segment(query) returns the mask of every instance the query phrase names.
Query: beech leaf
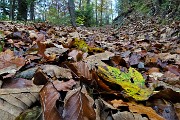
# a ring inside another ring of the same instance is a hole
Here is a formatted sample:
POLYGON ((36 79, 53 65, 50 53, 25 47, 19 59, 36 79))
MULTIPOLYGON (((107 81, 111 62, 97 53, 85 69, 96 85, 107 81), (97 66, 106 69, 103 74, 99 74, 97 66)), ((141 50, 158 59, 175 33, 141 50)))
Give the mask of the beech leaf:
POLYGON ((68 92, 66 96, 65 101, 63 116, 64 120, 96 120, 96 116, 95 111, 93 107, 94 102, 92 98, 88 95, 85 89, 86 88, 82 88, 82 90, 80 89, 73 90, 68 92))
POLYGON ((70 80, 66 82, 62 82, 62 81, 55 80, 55 81, 52 82, 54 83, 49 82, 44 86, 40 92, 40 98, 42 107, 43 105, 43 109, 44 119, 47 120, 61 120, 62 118, 61 114, 60 113, 60 112, 56 106, 56 102, 59 98, 60 100, 60 95, 58 91, 67 91, 71 89, 74 84, 75 86, 76 82, 74 80, 70 80))
POLYGON ((56 106, 56 101, 59 99, 60 95, 57 90, 56 90, 51 82, 48 82, 42 89, 40 92, 40 98, 41 104, 43 108, 43 112, 44 120, 62 120, 62 118, 58 111, 57 107, 56 106))

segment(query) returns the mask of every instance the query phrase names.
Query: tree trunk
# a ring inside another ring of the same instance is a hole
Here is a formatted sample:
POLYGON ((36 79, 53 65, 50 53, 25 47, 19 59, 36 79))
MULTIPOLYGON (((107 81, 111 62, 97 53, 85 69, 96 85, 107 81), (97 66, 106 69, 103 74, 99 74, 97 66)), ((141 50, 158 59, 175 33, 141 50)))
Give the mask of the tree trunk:
POLYGON ((71 19, 71 23, 73 27, 76 27, 76 20, 75 11, 75 7, 74 0, 68 0, 68 7, 71 19))
POLYGON ((87 0, 87 5, 90 5, 90 0, 87 0))
POLYGON ((6 1, 4 0, 3 1, 2 5, 3 15, 5 15, 5 16, 9 14, 7 10, 6 9, 6 1))
POLYGON ((79 3, 79 10, 81 10, 82 6, 82 0, 80 0, 79 3))
POLYGON ((15 9, 16 5, 15 7, 16 0, 11 0, 13 1, 12 4, 12 19, 13 21, 15 16, 14 13, 15 9))
POLYGON ((96 4, 95 2, 96 11, 95 9, 96 13, 95 12, 96 15, 96 26, 98 26, 98 15, 97 11, 98 13, 97 6, 97 0, 95 0, 96 4))
POLYGON ((12 13, 13 13, 12 8, 13 6, 12 5, 13 3, 12 2, 14 1, 10 0, 10 10, 9 15, 9 19, 12 20, 12 16, 13 18, 12 13))
POLYGON ((90 0, 87 0, 86 7, 87 14, 86 12, 85 16, 84 23, 86 27, 90 27, 91 26, 91 22, 92 16, 93 18, 91 11, 92 13, 91 5, 90 4, 90 0))
POLYGON ((27 18, 27 4, 26 0, 18 0, 18 11, 17 20, 25 20, 26 22, 27 18))
POLYGON ((34 11, 34 0, 33 0, 30 5, 30 20, 33 21, 35 20, 34 11))
POLYGON ((103 15, 102 17, 103 9, 103 0, 101 0, 100 11, 100 26, 102 26, 103 22, 103 15))

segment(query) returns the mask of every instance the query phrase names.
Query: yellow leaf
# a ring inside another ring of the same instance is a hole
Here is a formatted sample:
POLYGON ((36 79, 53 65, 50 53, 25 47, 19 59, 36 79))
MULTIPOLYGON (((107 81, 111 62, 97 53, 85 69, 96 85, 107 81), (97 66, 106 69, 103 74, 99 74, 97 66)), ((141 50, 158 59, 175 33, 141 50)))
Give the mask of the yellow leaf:
POLYGON ((136 100, 140 100, 139 101, 143 100, 147 100, 150 96, 152 94, 152 90, 146 87, 145 84, 145 80, 142 75, 138 71, 133 68, 130 67, 129 70, 129 72, 125 73, 126 72, 122 72, 117 68, 113 67, 106 65, 108 66, 98 66, 98 71, 97 71, 99 76, 103 78, 105 80, 109 82, 117 84, 121 86, 124 90, 126 94, 130 96, 136 100))

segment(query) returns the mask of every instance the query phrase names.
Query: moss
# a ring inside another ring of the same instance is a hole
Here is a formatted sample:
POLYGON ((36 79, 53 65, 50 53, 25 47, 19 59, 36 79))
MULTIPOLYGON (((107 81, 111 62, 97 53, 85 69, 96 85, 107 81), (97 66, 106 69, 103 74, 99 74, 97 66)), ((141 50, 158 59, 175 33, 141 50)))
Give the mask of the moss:
POLYGON ((74 47, 84 52, 91 52, 95 53, 99 52, 103 52, 105 51, 101 48, 95 47, 89 47, 87 43, 83 40, 76 38, 74 40, 73 47, 74 47))
POLYGON ((83 40, 76 38, 74 40, 73 48, 74 47, 84 52, 88 52, 88 47, 89 47, 84 40, 83 40))

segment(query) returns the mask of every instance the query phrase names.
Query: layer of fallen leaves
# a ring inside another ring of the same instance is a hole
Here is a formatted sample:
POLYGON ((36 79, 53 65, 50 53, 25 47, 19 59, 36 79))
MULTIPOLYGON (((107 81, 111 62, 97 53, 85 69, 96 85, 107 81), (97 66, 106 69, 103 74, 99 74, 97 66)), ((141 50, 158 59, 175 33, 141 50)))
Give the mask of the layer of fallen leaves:
POLYGON ((117 29, 113 29, 109 26, 102 28, 85 28, 77 27, 76 29, 68 27, 51 26, 45 23, 39 23, 27 25, 18 24, 14 24, 10 22, 0 22, 0 112, 1 118, 11 120, 36 120, 40 119, 51 120, 108 120, 106 119, 123 120, 176 120, 180 119, 180 99, 180 47, 180 22, 174 22, 168 25, 159 25, 153 20, 140 20, 117 29))

